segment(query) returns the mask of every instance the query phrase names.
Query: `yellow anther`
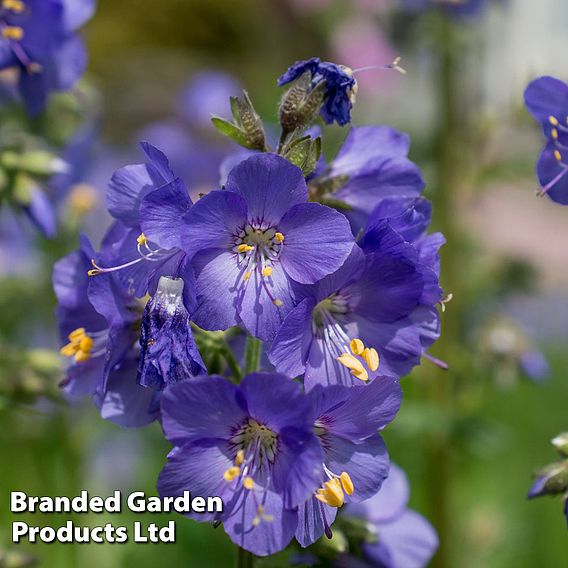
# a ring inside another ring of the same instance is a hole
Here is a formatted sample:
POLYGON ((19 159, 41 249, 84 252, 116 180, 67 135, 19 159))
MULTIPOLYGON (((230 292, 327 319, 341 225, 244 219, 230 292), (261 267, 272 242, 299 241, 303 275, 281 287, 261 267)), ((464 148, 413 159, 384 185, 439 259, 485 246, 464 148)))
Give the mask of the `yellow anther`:
POLYGON ((322 502, 333 507, 340 508, 344 503, 344 492, 340 482, 338 479, 334 478, 324 483, 323 488, 318 489, 315 497, 322 502))
POLYGON ((229 468, 224 472, 223 476, 226 481, 229 482, 233 481, 240 473, 240 468, 237 466, 233 466, 229 468))
POLYGON ((375 372, 379 366, 379 356, 377 352, 374 348, 365 348, 362 354, 362 356, 370 370, 375 372))
POLYGON ((558 121, 553 115, 549 116, 549 120, 550 124, 554 126, 558 126, 559 122, 558 121))
POLYGON ((16 41, 22 40, 24 36, 24 31, 21 27, 17 26, 5 26, 1 32, 4 38, 9 39, 16 41))
POLYGON ((75 361, 79 363, 85 362, 89 360, 91 356, 90 352, 86 351, 79 350, 75 355, 75 361))
POLYGON ((74 357, 76 362, 85 362, 91 358, 91 352, 94 345, 93 339, 86 334, 85 328, 77 328, 68 335, 69 343, 61 348, 59 351, 60 354, 67 357, 74 357))
POLYGON ((144 233, 141 233, 137 238, 137 244, 141 246, 147 244, 148 240, 144 233))
POLYGON ((242 482, 244 488, 248 490, 252 490, 253 489, 255 484, 253 479, 250 477, 248 476, 244 478, 242 482))
POLYGON ((560 162, 562 160, 562 156, 559 150, 555 150, 554 155, 556 159, 556 160, 560 162))
POLYGON ((275 299, 274 301, 273 299, 273 304, 278 307, 284 306, 283 305, 283 301, 279 299, 275 299))
POLYGON ((365 348, 363 342, 359 339, 356 338, 350 341, 350 348, 353 354, 356 355, 361 355, 363 352, 365 348))
POLYGON ((79 349, 84 352, 89 352, 92 350, 94 343, 93 339, 86 335, 80 340, 79 349))
POLYGON ((85 328, 81 327, 82 328, 78 328, 71 332, 68 336, 68 338, 71 342, 80 340, 85 336, 86 332, 85 328))
POLYGON ((254 250, 254 247, 243 243, 243 244, 238 245, 237 250, 240 253, 245 253, 254 250))
POLYGON ((265 277, 269 277, 272 275, 273 269, 272 267, 267 267, 269 266, 262 268, 262 276, 265 277))
POLYGON ((3 0, 2 5, 3 9, 10 10, 16 13, 20 13, 24 11, 25 7, 24 1, 20 0, 3 0))
POLYGON ((553 128, 551 132, 552 138, 556 140, 558 140, 559 134, 558 136, 558 132, 556 128, 553 128))
POLYGON ((348 473, 344 471, 344 472, 341 473, 340 478, 341 484, 343 488, 343 489, 347 495, 352 495, 354 491, 354 486, 352 481, 348 473))
POLYGON ((63 356, 67 357, 71 357, 75 355, 78 351, 79 348, 77 344, 70 343, 60 348, 59 353, 63 356))
POLYGON ((276 232, 274 236, 274 239, 277 243, 281 244, 285 239, 284 234, 280 232, 276 232))
POLYGON ((252 273, 251 271, 248 271, 244 274, 243 279, 246 283, 250 277, 252 273))
POLYGON ((244 449, 243 451, 242 449, 238 451, 235 458, 235 463, 237 466, 241 465, 244 461, 245 456, 244 449))
POLYGON ((345 353, 336 359, 340 362, 339 363, 350 369, 352 375, 359 379, 363 381, 368 381, 368 374, 361 362, 352 355, 348 353, 345 353))

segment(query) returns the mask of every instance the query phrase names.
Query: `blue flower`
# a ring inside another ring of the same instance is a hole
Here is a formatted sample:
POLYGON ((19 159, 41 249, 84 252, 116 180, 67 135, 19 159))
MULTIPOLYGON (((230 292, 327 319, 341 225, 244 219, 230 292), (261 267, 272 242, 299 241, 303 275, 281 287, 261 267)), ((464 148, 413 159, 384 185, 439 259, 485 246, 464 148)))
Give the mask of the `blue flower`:
POLYGON ((409 372, 413 366, 419 364, 424 351, 439 337, 439 317, 435 306, 443 297, 438 283, 439 265, 438 248, 444 241, 440 234, 425 235, 430 217, 430 205, 424 200, 391 199, 383 202, 372 214, 366 231, 342 267, 313 286, 303 287, 297 290, 298 305, 288 314, 273 342, 268 356, 278 371, 294 376, 304 375, 304 384, 308 390, 317 384, 337 384, 350 385, 368 381, 379 373, 399 377, 409 372))
POLYGON ((192 205, 187 189, 181 180, 174 175, 164 154, 152 145, 142 142, 141 146, 148 160, 145 164, 128 165, 116 171, 111 179, 107 195, 108 210, 117 221, 108 234, 101 252, 105 261, 95 265, 89 273, 93 276, 113 272, 117 272, 117 277, 132 294, 138 297, 155 294, 161 276, 184 279, 185 285, 183 291, 184 304, 189 314, 195 310, 195 278, 189 258, 180 248, 179 236, 174 228, 192 205))
POLYGON ((159 478, 158 489, 161 497, 182 495, 187 489, 194 496, 220 496, 224 504, 223 513, 187 515, 199 521, 221 521, 229 537, 241 547, 261 556, 272 554, 284 548, 294 536, 298 518, 297 507, 312 494, 321 479, 323 455, 320 444, 312 429, 308 398, 302 394, 300 386, 280 374, 258 373, 247 375, 238 387, 219 377, 209 376, 179 383, 166 390, 162 399, 162 423, 167 438, 175 446, 159 478))
POLYGON ((309 395, 312 404, 310 410, 315 432, 324 450, 324 474, 316 494, 299 508, 299 519, 296 538, 303 547, 309 546, 324 534, 331 538, 331 527, 338 509, 345 501, 356 502, 370 498, 378 491, 389 470, 389 459, 385 444, 377 433, 393 420, 400 406, 401 392, 398 381, 389 377, 377 377, 370 385, 352 388, 339 386, 314 388, 309 395))
POLYGON ((334 210, 316 203, 307 203, 308 192, 301 170, 283 158, 273 154, 260 154, 251 157, 237 165, 230 173, 224 190, 211 192, 198 201, 183 218, 185 226, 179 230, 182 235, 182 247, 192 256, 197 278, 197 308, 193 317, 196 324, 205 329, 218 330, 241 324, 252 334, 264 340, 273 339, 287 313, 294 307, 294 287, 299 283, 310 284, 337 270, 349 255, 354 243, 346 217, 334 210))
POLYGON ((72 396, 92 396, 103 417, 125 426, 140 426, 148 424, 156 418, 158 410, 154 391, 138 385, 136 381, 138 327, 140 322, 141 310, 135 299, 124 291, 112 274, 90 281, 87 271, 95 254, 88 240, 82 236, 80 249, 57 262, 54 268, 53 283, 58 302, 57 314, 63 346, 60 353, 72 360, 61 387, 72 396))
POLYGON ((159 281, 155 296, 147 303, 142 319, 142 331, 140 339, 141 352, 139 366, 140 384, 160 390, 167 386, 196 375, 205 374, 207 370, 197 349, 190 326, 190 317, 183 303, 184 280, 178 278, 174 279, 162 276, 159 281))
POLYGON ((82 41, 74 32, 92 16, 95 8, 95 0, 4 0, 0 9, 0 69, 13 68, 19 69, 19 90, 30 115, 37 117, 45 108, 50 92, 70 89, 83 73, 87 63, 87 57, 82 41))
POLYGON ((568 178, 566 174, 568 167, 568 85, 561 80, 551 77, 542 77, 530 83, 525 92, 525 103, 529 111, 541 125, 546 140, 546 144, 540 156, 537 166, 537 177, 542 188, 541 193, 547 195, 551 200, 564 205, 568 205, 568 178))
POLYGON ((364 126, 351 129, 336 157, 322 173, 310 181, 310 190, 316 195, 330 187, 332 191, 328 194, 324 194, 347 205, 349 209, 345 213, 351 223, 355 234, 365 227, 370 214, 384 199, 395 197, 417 198, 422 192, 425 185, 419 168, 407 158, 410 144, 409 136, 387 126, 364 126))
POLYGON ((425 568, 438 547, 438 538, 434 529, 426 519, 414 511, 407 508, 409 496, 409 488, 406 476, 402 470, 393 464, 390 468, 390 472, 381 489, 375 496, 361 503, 349 504, 345 510, 345 514, 362 519, 370 524, 372 531, 376 534, 377 542, 370 544, 365 542, 362 546, 363 557, 373 566, 384 568, 425 568))
POLYGON ((278 85, 283 86, 301 77, 304 73, 309 72, 312 80, 312 89, 322 82, 325 82, 324 101, 320 113, 326 123, 331 124, 335 121, 342 126, 351 121, 351 110, 356 96, 357 84, 352 72, 349 68, 329 62, 323 62, 318 58, 313 58, 308 60, 295 62, 278 80, 278 85))

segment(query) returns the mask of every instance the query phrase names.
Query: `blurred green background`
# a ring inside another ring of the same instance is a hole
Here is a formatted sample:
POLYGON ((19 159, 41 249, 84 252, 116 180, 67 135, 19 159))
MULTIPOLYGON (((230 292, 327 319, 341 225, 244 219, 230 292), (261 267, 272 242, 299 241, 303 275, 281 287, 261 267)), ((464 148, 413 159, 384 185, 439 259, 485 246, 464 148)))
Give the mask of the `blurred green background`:
MULTIPOLYGON (((100 0, 97 14, 85 31, 91 59, 89 80, 101 93, 101 138, 119 163, 123 153, 132 155, 136 133, 147 124, 174 117, 178 92, 197 70, 216 69, 231 73, 246 87, 266 122, 275 122, 279 92, 275 81, 291 62, 316 55, 352 66, 389 63, 398 54, 409 74, 380 71, 362 75, 354 123, 388 124, 412 135, 412 159, 422 167, 428 184, 425 194, 435 205, 434 230, 443 230, 449 238, 442 257, 443 285, 454 297, 443 317, 443 337, 432 351, 451 365, 447 373, 426 362, 403 382, 405 397, 400 415, 385 434, 392 458, 406 470, 412 485, 411 504, 438 527, 443 545, 432 565, 461 568, 565 567, 568 559, 566 528, 559 499, 525 500, 533 470, 555 459, 549 440, 568 427, 568 353, 565 347, 568 337, 568 211, 535 196, 534 163, 541 144, 538 132, 522 108, 522 91, 529 80, 543 73, 561 74, 568 56, 568 9, 562 0, 546 0, 536 3, 515 0, 489 8, 480 19, 462 24, 432 13, 409 16, 385 1, 183 0, 100 0), (536 384, 517 372, 514 359, 491 344, 496 319, 510 322, 531 346, 544 352, 552 368, 548 380, 536 384)), ((91 404, 69 405, 57 399, 32 404, 0 403, 0 547, 10 550, 9 490, 21 490, 33 495, 77 495, 82 488, 94 494, 140 490, 155 495, 155 482, 169 448, 157 425, 141 431, 126 431, 101 420, 91 404)), ((111 516, 73 515, 75 523, 130 525, 135 520, 163 523, 177 519, 177 545, 96 545, 36 544, 17 547, 47 567, 228 566, 233 562, 234 548, 221 530, 170 515, 139 517, 129 512, 111 516)), ((74 232, 51 244, 40 243, 45 255, 30 275, 10 275, 0 280, 0 328, 2 336, 19 345, 57 346, 50 279, 51 262, 77 245, 74 232)), ((345 133, 338 128, 325 130, 325 154, 333 157, 345 133)), ((17 516, 38 525, 65 523, 67 516, 17 516)), ((97 180, 100 198, 104 192, 104 180, 97 180)), ((101 224, 91 217, 87 226, 101 224)))

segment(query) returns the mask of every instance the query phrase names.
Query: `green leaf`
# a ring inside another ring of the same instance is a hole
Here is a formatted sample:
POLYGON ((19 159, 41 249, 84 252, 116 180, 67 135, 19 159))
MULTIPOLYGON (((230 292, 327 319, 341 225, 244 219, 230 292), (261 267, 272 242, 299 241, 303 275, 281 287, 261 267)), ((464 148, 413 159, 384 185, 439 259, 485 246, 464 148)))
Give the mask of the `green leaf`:
POLYGON ((246 133, 233 123, 227 121, 220 117, 214 116, 210 119, 220 133, 228 137, 243 147, 250 149, 255 149, 255 146, 250 142, 246 133))

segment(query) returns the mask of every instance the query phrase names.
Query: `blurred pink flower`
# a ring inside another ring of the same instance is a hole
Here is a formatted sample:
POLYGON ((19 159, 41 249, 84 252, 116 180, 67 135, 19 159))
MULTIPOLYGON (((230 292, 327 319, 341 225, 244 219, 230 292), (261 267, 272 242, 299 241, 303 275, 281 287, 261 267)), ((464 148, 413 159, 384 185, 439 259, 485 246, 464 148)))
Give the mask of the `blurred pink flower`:
MULTIPOLYGON (((348 66, 355 70, 358 68, 375 65, 378 67, 389 64, 398 56, 377 24, 361 16, 356 16, 341 23, 333 32, 332 38, 333 60, 341 64, 348 66)), ((365 97, 366 93, 374 97, 378 88, 382 90, 391 88, 398 80, 398 72, 390 70, 372 69, 356 73, 356 78, 359 84, 359 97, 365 97)))

